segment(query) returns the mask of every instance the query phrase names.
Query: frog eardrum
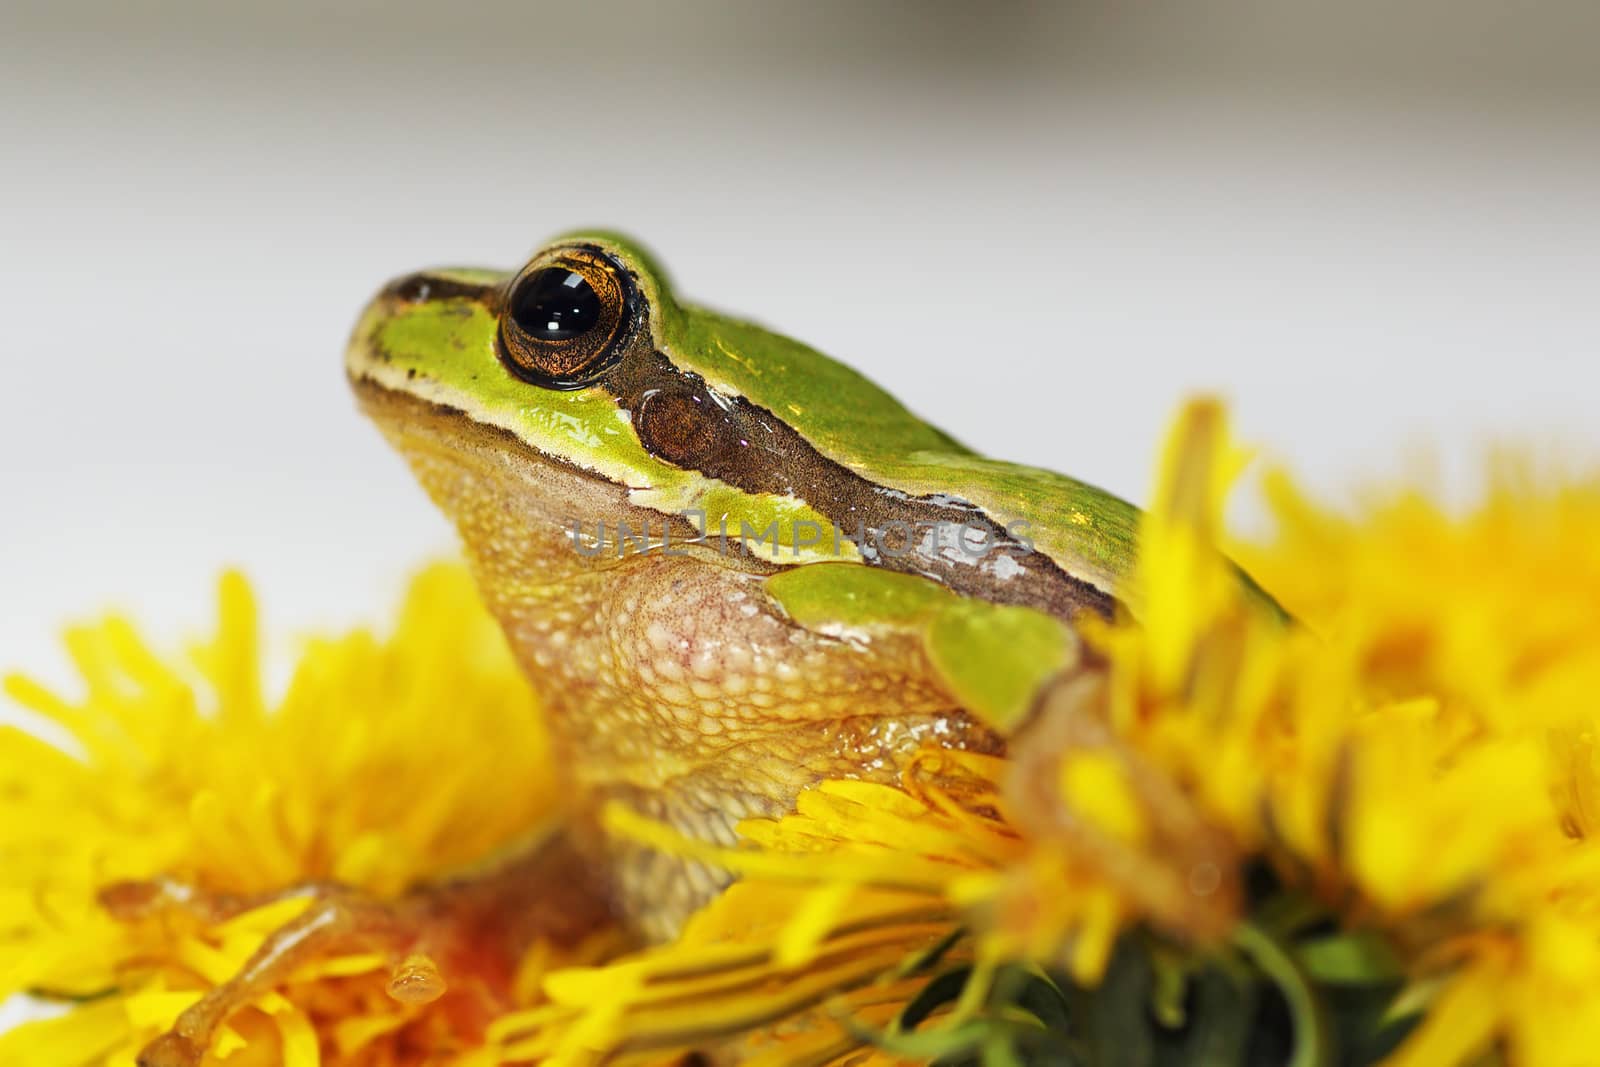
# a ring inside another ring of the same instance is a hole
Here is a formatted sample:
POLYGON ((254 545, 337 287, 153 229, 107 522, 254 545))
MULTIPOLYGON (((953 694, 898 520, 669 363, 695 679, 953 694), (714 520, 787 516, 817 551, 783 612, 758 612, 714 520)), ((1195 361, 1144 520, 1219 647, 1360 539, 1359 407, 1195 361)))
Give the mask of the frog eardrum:
POLYGON ((577 389, 589 384, 599 372, 616 360, 630 338, 638 299, 636 288, 624 269, 605 253, 591 247, 567 246, 535 259, 509 284, 500 317, 498 344, 502 358, 515 375, 532 384, 555 389, 577 389))

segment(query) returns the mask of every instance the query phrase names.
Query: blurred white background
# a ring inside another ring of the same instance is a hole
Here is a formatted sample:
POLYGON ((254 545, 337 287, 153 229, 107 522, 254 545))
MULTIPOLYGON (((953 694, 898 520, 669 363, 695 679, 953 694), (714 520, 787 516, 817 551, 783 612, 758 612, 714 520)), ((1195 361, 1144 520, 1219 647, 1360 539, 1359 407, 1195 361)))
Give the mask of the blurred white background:
POLYGON ((924 415, 985 452, 1061 468, 1140 500, 1160 432, 1182 394, 1203 387, 1231 397, 1241 431, 1324 487, 1396 472, 1418 440, 1471 464, 1485 439, 1568 440, 1583 455, 1600 454, 1592 413, 1600 383, 1600 5, 1475 0, 1025 5, 904 2, 602 4, 466 3, 6 2, 0 21, 0 283, 5 377, 0 425, 0 663, 60 671, 52 630, 60 619, 120 603, 171 636, 208 620, 215 571, 237 562, 259 579, 275 626, 302 627, 371 615, 391 603, 399 575, 452 540, 398 460, 351 408, 339 368, 346 331, 369 292, 395 272, 447 262, 514 266, 549 233, 596 222, 637 232, 659 250, 688 296, 766 321, 866 370, 924 415))

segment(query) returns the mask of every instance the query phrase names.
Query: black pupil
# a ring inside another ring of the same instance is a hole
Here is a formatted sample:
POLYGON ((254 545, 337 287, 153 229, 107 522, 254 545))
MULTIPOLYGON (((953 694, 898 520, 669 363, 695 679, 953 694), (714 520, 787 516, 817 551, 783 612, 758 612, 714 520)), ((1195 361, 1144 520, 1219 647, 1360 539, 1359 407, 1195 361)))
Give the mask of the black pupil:
POLYGON ((600 298, 581 274, 562 268, 546 268, 526 278, 513 294, 511 313, 518 326, 535 340, 560 341, 580 336, 594 327, 602 316, 600 298))

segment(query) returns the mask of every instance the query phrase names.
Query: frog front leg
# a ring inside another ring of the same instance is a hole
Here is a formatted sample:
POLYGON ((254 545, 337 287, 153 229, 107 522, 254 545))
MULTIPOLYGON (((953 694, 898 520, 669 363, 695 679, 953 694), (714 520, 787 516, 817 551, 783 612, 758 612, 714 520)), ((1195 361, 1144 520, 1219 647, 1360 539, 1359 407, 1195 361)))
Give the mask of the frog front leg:
POLYGON ((306 963, 349 952, 380 952, 392 960, 388 993, 405 1003, 426 1003, 443 995, 448 987, 477 985, 489 998, 504 1000, 523 954, 537 940, 569 947, 614 923, 607 880, 576 826, 557 829, 472 873, 421 885, 393 900, 383 900, 335 883, 308 884, 254 897, 216 896, 166 880, 117 884, 101 895, 114 916, 130 922, 165 909, 180 909, 208 924, 274 901, 299 896, 311 898, 306 910, 272 933, 234 976, 203 995, 179 1015, 172 1028, 147 1045, 138 1058, 139 1067, 198 1067, 221 1025, 238 1009, 285 982, 306 963))

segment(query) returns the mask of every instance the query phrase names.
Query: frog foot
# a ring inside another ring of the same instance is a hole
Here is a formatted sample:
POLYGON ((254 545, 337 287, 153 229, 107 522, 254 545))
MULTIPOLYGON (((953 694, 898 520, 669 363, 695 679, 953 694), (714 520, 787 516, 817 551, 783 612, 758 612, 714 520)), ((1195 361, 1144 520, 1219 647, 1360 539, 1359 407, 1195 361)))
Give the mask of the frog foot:
POLYGON ((442 918, 419 915, 412 896, 391 902, 369 897, 346 887, 321 883, 294 887, 279 893, 246 898, 212 894, 162 878, 148 883, 119 883, 102 892, 101 901, 116 918, 131 921, 175 909, 205 923, 219 922, 273 901, 303 896, 311 899, 305 910, 269 934, 260 947, 231 978, 207 992, 180 1014, 171 1029, 146 1046, 137 1059, 138 1067, 198 1067, 217 1030, 234 1011, 281 984, 303 965, 342 952, 378 951, 393 956, 405 953, 405 977, 398 963, 391 972, 391 993, 412 1004, 443 996, 445 985, 431 956, 457 935, 442 918), (431 980, 418 983, 413 975, 426 970, 431 980))
POLYGON ((349 952, 378 952, 392 959, 387 992, 400 1003, 419 1006, 441 998, 454 986, 480 991, 490 1002, 504 1000, 524 952, 537 940, 572 945, 612 922, 606 885, 563 834, 554 834, 474 873, 421 886, 389 901, 334 883, 310 883, 255 897, 213 894, 171 879, 116 883, 101 891, 101 904, 118 920, 131 922, 166 913, 181 912, 203 923, 219 922, 274 901, 306 896, 310 901, 306 909, 271 933, 236 973, 181 1012, 171 1028, 148 1044, 137 1057, 138 1067, 198 1067, 218 1030, 233 1012, 283 984, 308 963, 349 952))

